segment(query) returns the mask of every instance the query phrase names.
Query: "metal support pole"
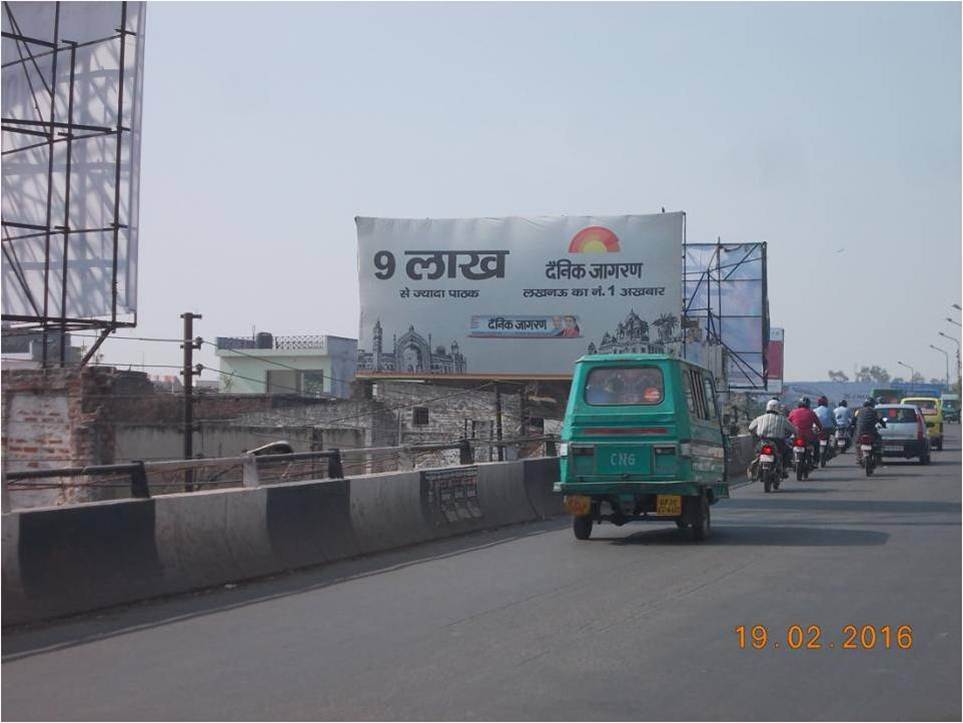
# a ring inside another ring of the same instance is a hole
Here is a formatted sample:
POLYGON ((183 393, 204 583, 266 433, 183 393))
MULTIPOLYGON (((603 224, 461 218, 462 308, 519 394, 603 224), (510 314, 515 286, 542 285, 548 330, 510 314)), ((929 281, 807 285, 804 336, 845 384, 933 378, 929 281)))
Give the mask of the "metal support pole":
POLYGON ((130 471, 131 493, 131 497, 145 499, 150 498, 149 487, 144 462, 140 460, 136 460, 132 463, 137 466, 130 471))
POLYGON ((339 449, 334 449, 330 451, 332 455, 328 457, 328 477, 331 479, 343 479, 344 476, 341 455, 339 449))
MULTIPOLYGON (((181 347, 184 351, 182 375, 184 379, 183 457, 187 461, 193 458, 193 434, 194 430, 193 413, 193 378, 197 373, 193 367, 193 349, 200 349, 200 340, 193 339, 193 319, 202 319, 201 315, 188 312, 180 315, 184 322, 184 340, 181 347)), ((193 469, 186 469, 184 477, 185 491, 189 492, 193 491, 194 474, 193 469)))
MULTIPOLYGON (((503 435, 502 402, 500 387, 496 382, 495 386, 496 438, 499 443, 503 440, 503 435)), ((504 460, 504 448, 500 443, 498 446, 497 457, 500 462, 504 460)))
POLYGON ((253 487, 255 488, 259 486, 259 479, 256 455, 249 453, 245 453, 242 468, 242 483, 244 487, 253 487))
POLYGON ((459 453, 460 459, 459 463, 462 465, 468 465, 473 464, 473 450, 467 437, 463 437, 459 442, 459 453))

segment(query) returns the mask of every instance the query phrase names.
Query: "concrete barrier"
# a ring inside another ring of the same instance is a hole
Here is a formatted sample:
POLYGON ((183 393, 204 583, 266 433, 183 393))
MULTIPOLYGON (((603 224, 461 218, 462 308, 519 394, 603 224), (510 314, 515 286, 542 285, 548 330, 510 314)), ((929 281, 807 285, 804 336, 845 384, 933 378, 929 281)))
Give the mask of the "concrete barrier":
POLYGON ((352 527, 361 553, 369 553, 406 546, 433 539, 434 532, 427 518, 423 499, 420 471, 401 473, 386 473, 351 479, 350 514, 352 527))
POLYGON ((537 518, 537 514, 533 508, 526 493, 525 476, 526 469, 524 460, 506 463, 491 463, 478 465, 478 480, 477 484, 478 498, 482 513, 481 524, 487 527, 530 521, 537 518))
POLYGON ((752 435, 740 435, 730 438, 730 446, 729 457, 727 461, 727 475, 729 483, 738 486, 749 483, 746 477, 746 469, 751 462, 754 450, 752 435))
POLYGON ((269 486, 267 491, 266 519, 272 554, 280 569, 291 569, 333 561, 359 555, 361 551, 352 528, 349 499, 351 479, 297 482, 269 486))
POLYGON ((3 514, 4 545, 11 541, 6 531, 8 524, 17 527, 16 554, 19 585, 8 579, 8 570, 3 569, 3 624, 44 619, 151 597, 165 592, 163 569, 155 543, 155 500, 124 500, 55 508, 43 508, 3 514))
POLYGON ((145 500, 120 500, 4 513, 2 519, 3 578, 1 582, 4 626, 36 621, 242 580, 483 529, 534 520, 561 513, 561 498, 550 491, 558 472, 555 458, 484 464, 447 470, 389 473, 349 479, 296 482, 260 487, 173 494, 145 500), (443 485, 448 503, 455 499, 456 515, 444 507, 438 493, 443 485))
POLYGON ((562 504, 562 495, 553 491, 553 486, 560 478, 559 463, 558 458, 552 457, 532 459, 522 461, 525 467, 523 475, 526 495, 537 516, 542 519, 547 519, 565 513, 562 504))

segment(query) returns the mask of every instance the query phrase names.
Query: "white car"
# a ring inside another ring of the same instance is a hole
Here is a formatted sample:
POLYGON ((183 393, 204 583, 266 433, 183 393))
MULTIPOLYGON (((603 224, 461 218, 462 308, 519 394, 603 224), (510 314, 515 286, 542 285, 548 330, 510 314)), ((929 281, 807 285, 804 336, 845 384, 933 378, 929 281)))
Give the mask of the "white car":
POLYGON ((886 427, 879 430, 882 441, 882 453, 884 457, 902 457, 907 459, 915 457, 919 459, 920 464, 930 464, 930 441, 926 430, 925 421, 918 407, 907 404, 885 404, 876 406, 876 413, 886 421, 886 427))

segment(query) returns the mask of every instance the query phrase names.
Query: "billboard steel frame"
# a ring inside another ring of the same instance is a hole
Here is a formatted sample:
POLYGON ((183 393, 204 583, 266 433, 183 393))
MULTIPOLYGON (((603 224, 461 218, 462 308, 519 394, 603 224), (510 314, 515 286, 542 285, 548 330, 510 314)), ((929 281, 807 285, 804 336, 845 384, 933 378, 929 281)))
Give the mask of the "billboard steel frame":
POLYGON ((11 28, 2 32, 3 39, 16 43, 19 59, 3 65, 3 72, 24 72, 29 86, 37 118, 2 117, 2 132, 39 137, 44 140, 34 144, 3 150, 3 156, 7 157, 46 145, 49 149, 45 224, 31 224, 8 218, 2 218, 3 237, 2 242, 3 256, 35 313, 31 315, 2 313, 2 319, 21 329, 42 328, 42 364, 48 366, 48 340, 51 330, 59 334, 59 365, 66 365, 66 335, 69 330, 97 329, 101 333, 79 364, 85 364, 109 335, 120 328, 137 326, 137 313, 134 309, 132 321, 118 319, 118 248, 120 231, 130 227, 121 221, 121 183, 124 137, 131 135, 131 128, 123 125, 125 108, 124 89, 127 38, 138 34, 128 28, 128 2, 119 2, 119 23, 113 35, 82 43, 60 37, 60 2, 55 2, 52 35, 53 41, 24 35, 9 3, 3 3, 4 18, 11 28), (70 195, 71 165, 74 143, 112 135, 116 138, 116 150, 113 162, 113 221, 109 226, 100 228, 69 228, 71 204, 70 195), (83 318, 67 316, 68 276, 68 251, 70 234, 112 233, 111 286, 110 318, 83 318), (116 110, 117 125, 113 127, 74 123, 74 103, 77 47, 119 42, 118 88, 116 110), (21 263, 17 257, 13 241, 36 237, 44 237, 43 303, 38 304, 32 293, 21 263), (66 154, 63 223, 53 218, 54 146, 59 143, 66 143, 66 154), (67 96, 67 117, 57 120, 58 64, 65 53, 70 67, 67 96), (62 236, 62 272, 59 279, 51 279, 51 244, 62 236), (49 87, 36 59, 51 54, 49 87), (49 307, 50 291, 59 292, 61 315, 53 315, 49 307), (34 88, 28 69, 31 65, 40 78, 43 88, 34 88), (44 118, 40 103, 49 97, 49 118, 44 118), (11 229, 26 230, 32 232, 12 237, 11 229))
MULTIPOLYGON (((718 238, 715 244, 685 244, 683 248, 683 319, 705 319, 706 340, 719 344, 727 350, 730 365, 739 371, 748 381, 747 385, 730 383, 730 388, 754 391, 766 391, 768 382, 767 350, 769 339, 769 318, 767 276, 767 246, 766 242, 725 244, 718 238), (731 281, 734 273, 750 264, 761 264, 761 273, 759 279, 744 279, 761 282, 761 314, 725 314, 722 307, 722 285, 731 281), (762 325, 761 353, 762 366, 759 370, 743 356, 756 351, 744 349, 734 349, 724 337, 722 323, 723 319, 758 319, 762 325), (688 248, 713 248, 708 264, 703 268, 691 269, 688 259, 688 248), (745 249, 745 253, 734 263, 722 263, 722 252, 738 249, 745 249), (706 302, 704 306, 696 306, 697 298, 704 286, 706 302), (691 294, 688 290, 689 284, 694 284, 691 294)), ((685 354, 686 340, 683 335, 683 350, 685 354)))

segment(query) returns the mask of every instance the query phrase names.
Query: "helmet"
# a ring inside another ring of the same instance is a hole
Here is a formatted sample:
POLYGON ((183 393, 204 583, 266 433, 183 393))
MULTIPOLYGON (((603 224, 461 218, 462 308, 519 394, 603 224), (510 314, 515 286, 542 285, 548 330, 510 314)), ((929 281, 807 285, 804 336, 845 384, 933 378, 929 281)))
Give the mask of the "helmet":
POLYGON ((828 406, 828 400, 826 396, 820 396, 818 400, 817 399, 818 406, 828 406))
POLYGON ((866 399, 863 403, 864 408, 865 407, 875 407, 876 402, 872 397, 866 399))
POLYGON ((780 404, 777 399, 772 399, 767 402, 766 409, 767 412, 777 412, 778 414, 780 404))
POLYGON ((849 405, 848 404, 847 400, 844 399, 840 401, 839 405, 842 407, 846 407, 849 405))
POLYGON ((807 397, 802 397, 798 403, 798 407, 803 408, 811 408, 811 400, 807 397))

